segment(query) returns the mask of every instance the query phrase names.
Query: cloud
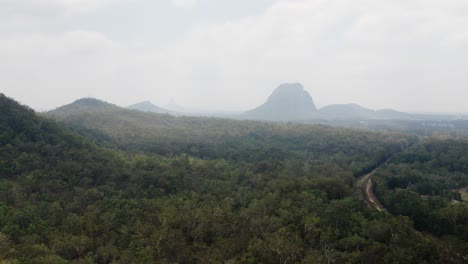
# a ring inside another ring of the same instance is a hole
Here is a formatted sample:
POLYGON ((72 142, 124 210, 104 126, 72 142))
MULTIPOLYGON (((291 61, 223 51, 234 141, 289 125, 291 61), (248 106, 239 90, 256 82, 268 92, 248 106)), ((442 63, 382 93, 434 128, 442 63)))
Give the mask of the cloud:
MULTIPOLYGON (((5 89, 22 95, 23 100, 37 101, 37 97, 42 99, 36 106, 42 108, 47 106, 60 104, 84 96, 93 94, 100 95, 111 92, 108 88, 117 87, 116 81, 122 81, 117 77, 130 70, 126 68, 136 55, 129 54, 129 50, 114 42, 99 32, 79 31, 71 31, 60 35, 40 34, 0 38, 0 72, 1 70, 0 82, 5 89)), ((131 78, 130 74, 125 73, 127 77, 131 78)))
POLYGON ((90 12, 107 7, 117 5, 127 4, 138 0, 2 0, 1 5, 0 14, 3 16, 22 16, 41 17, 65 13, 72 14, 90 12))
POLYGON ((0 85, 33 102, 39 97, 36 93, 54 94, 48 98, 44 98, 41 103, 49 105, 60 105, 82 96, 93 95, 123 105, 146 99, 161 103, 174 96, 179 103, 200 107, 208 105, 214 108, 249 108, 262 103, 273 89, 282 82, 302 82, 311 93, 319 106, 334 103, 356 102, 372 108, 395 108, 408 111, 468 111, 465 100, 468 96, 466 70, 468 66, 468 2, 461 0, 424 0, 402 1, 370 0, 300 0, 277 2, 260 15, 225 22, 198 25, 183 37, 166 46, 147 49, 137 48, 110 39, 105 32, 82 31, 6 35, 0 38, 0 85))
POLYGON ((175 6, 179 7, 184 8, 190 7, 196 4, 197 0, 172 0, 172 2, 175 6))
POLYGON ((3 56, 10 56, 16 59, 22 57, 35 56, 47 58, 78 53, 82 54, 87 52, 91 52, 95 54, 101 54, 104 52, 111 52, 110 48, 117 45, 117 44, 108 39, 102 34, 98 32, 80 31, 72 31, 59 35, 47 35, 41 34, 25 35, 13 37, 0 38, 1 42, 0 47, 0 54, 3 56))
POLYGON ((76 16, 94 12, 113 6, 128 4, 137 1, 144 1, 142 0, 0 0, 0 34, 24 32, 27 31, 43 31, 55 26, 59 26, 64 19, 76 16))
MULTIPOLYGON (((468 3, 454 0, 440 1, 326 0, 306 0, 302 1, 285 1, 275 4, 262 15, 219 24, 202 26, 192 31, 184 40, 168 50, 173 74, 185 76, 174 81, 176 87, 202 87, 209 94, 241 99, 245 106, 258 104, 279 83, 289 81, 303 82, 318 100, 319 105, 354 101, 374 108, 383 107, 394 107, 406 110, 450 108, 455 101, 458 108, 463 107, 462 101, 449 94, 468 94, 464 88, 467 78, 463 71, 467 66, 468 3), (427 103, 415 102, 415 98, 424 98, 427 103), (249 94, 246 98, 239 95, 249 94)), ((194 91, 191 96, 203 102, 203 96, 194 91)), ((225 105, 230 99, 219 99, 225 105)))

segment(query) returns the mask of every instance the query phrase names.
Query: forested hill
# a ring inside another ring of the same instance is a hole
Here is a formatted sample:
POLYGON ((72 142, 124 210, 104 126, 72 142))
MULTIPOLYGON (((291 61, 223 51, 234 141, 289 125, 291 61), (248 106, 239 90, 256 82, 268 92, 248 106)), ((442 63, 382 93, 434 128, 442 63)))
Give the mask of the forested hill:
POLYGON ((332 156, 341 161, 343 166, 351 166, 353 173, 360 174, 362 169, 374 166, 384 160, 390 155, 404 148, 416 140, 416 138, 395 133, 377 133, 315 125, 285 124, 196 117, 178 117, 130 110, 114 106, 105 108, 89 103, 82 107, 83 99, 48 113, 49 116, 63 123, 70 128, 92 138, 99 143, 125 150, 163 155, 171 155, 186 154, 204 159, 222 159, 248 162, 272 159, 281 160, 294 159, 322 161, 326 161, 332 156))
POLYGON ((112 182, 115 187, 119 182, 122 189, 126 186, 127 173, 124 159, 115 153, 95 146, 87 140, 55 123, 55 121, 37 116, 34 111, 0 94, 0 262, 11 260, 18 261, 10 263, 66 263, 66 259, 78 258, 82 252, 75 248, 84 242, 83 237, 71 230, 79 227, 78 222, 73 222, 73 218, 79 214, 83 215, 83 211, 97 197, 105 193, 98 193, 94 187, 103 186, 112 182))
MULTIPOLYGON (((31 110, 0 94, 0 263, 275 263, 465 263, 466 250, 458 240, 429 236, 416 231, 410 218, 380 213, 366 206, 354 184, 353 169, 362 170, 371 164, 362 160, 377 160, 376 154, 386 155, 408 143, 405 138, 397 135, 384 135, 319 127, 288 127, 240 123, 236 125, 254 126, 256 131, 263 127, 266 139, 259 138, 266 150, 275 144, 284 150, 284 156, 276 157, 268 151, 255 154, 255 158, 202 160, 186 154, 162 157, 148 152, 132 153, 113 148, 100 147, 91 142, 94 138, 80 135, 48 119, 38 116, 31 110), (301 154, 306 147, 308 152, 306 160, 301 154), (362 162, 351 162, 355 158, 362 162)), ((246 145, 239 144, 237 150, 247 154, 252 149, 242 150, 246 145)), ((186 141, 180 139, 171 143, 185 145, 186 141)), ((172 117, 158 116, 162 123, 172 117)), ((222 122, 210 121, 221 127, 222 122)), ((174 149, 185 148, 174 145, 174 149)))
POLYGON ((33 188, 41 188, 33 183, 39 179, 45 178, 52 185, 56 184, 54 188, 63 188, 78 185, 82 180, 91 183, 113 177, 115 173, 109 170, 114 166, 121 167, 120 161, 114 160, 114 155, 104 149, 97 147, 79 135, 64 128, 52 120, 37 116, 33 110, 19 104, 3 95, 0 95, 0 146, 2 150, 0 154, 0 173, 8 178, 19 180, 33 188))

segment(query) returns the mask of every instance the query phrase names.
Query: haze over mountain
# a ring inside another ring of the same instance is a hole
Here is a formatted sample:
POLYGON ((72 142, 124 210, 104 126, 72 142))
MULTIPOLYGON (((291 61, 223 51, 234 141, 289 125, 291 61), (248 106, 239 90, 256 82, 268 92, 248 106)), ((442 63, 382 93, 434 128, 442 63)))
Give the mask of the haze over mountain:
POLYGON ((416 118, 412 115, 411 114, 398 111, 391 109, 380 109, 382 110, 377 110, 376 113, 377 118, 382 119, 413 119, 416 118))
POLYGON ((145 112, 162 113, 166 113, 168 114, 173 113, 173 112, 164 108, 157 106, 153 104, 149 101, 143 101, 145 102, 138 103, 127 107, 128 109, 137 110, 145 112))
POLYGON ((172 98, 171 99, 168 104, 164 105, 163 108, 171 111, 180 112, 191 112, 188 109, 182 106, 178 105, 176 101, 172 98))
MULTIPOLYGON (((274 150, 270 148, 263 148, 262 144, 271 144, 271 140, 278 140, 285 142, 295 150, 304 147, 301 142, 297 146, 297 142, 305 138, 316 139, 318 135, 328 136, 341 129, 328 126, 317 126, 295 122, 281 123, 269 122, 247 121, 206 117, 178 116, 133 110, 90 98, 85 98, 47 113, 46 116, 50 117, 76 131, 92 138, 94 142, 104 146, 114 146, 127 150, 149 152, 162 155, 169 155, 186 153, 203 159, 221 157, 228 159, 252 158, 260 153, 268 153, 274 150), (248 150, 248 155, 236 153, 232 150, 243 146, 248 150), (255 141, 255 147, 248 146, 255 141)), ((272 101, 280 99, 286 89, 282 86, 275 94, 278 98, 273 97, 272 101)), ((334 138, 326 141, 333 143, 338 139, 334 138)), ((323 146, 323 151, 331 148, 323 146)), ((312 108, 318 116, 316 108, 312 108)), ((310 95, 306 92, 301 95, 310 95)))
POLYGON ((329 119, 354 119, 358 120, 367 119, 409 119, 414 118, 409 114, 397 111, 392 109, 376 110, 369 109, 360 105, 351 103, 349 104, 339 104, 329 105, 324 107, 319 110, 323 117, 329 119))
POLYGON ((409 114, 390 109, 380 110, 372 110, 354 103, 346 104, 337 104, 329 105, 317 110, 312 97, 304 88, 300 83, 281 84, 271 95, 265 103, 259 107, 242 114, 241 118, 257 120, 276 121, 296 121, 319 120, 356 120, 379 119, 410 119, 414 117, 409 114))
POLYGON ((375 111, 366 108, 357 104, 354 104, 337 104, 326 106, 320 109, 320 113, 329 118, 342 119, 366 119, 371 118, 375 115, 375 111))
POLYGON ((93 112, 108 111, 116 108, 120 108, 118 106, 98 99, 92 98, 84 98, 76 100, 72 103, 62 106, 47 112, 55 115, 59 115, 67 113, 72 113, 84 111, 95 111, 93 112))
MULTIPOLYGON (((327 122, 339 121, 380 120, 442 120, 440 121, 463 119, 461 115, 410 114, 391 109, 373 110, 354 103, 344 104, 334 104, 323 107, 317 111, 313 98, 304 88, 300 83, 287 83, 281 85, 275 89, 264 104, 254 109, 239 115, 237 113, 217 111, 218 112, 208 112, 192 110, 187 110, 178 112, 157 106, 148 101, 143 102, 129 106, 126 109, 144 112, 162 114, 170 114, 176 116, 189 116, 212 117, 265 121, 288 122, 297 122, 306 121, 321 122, 320 120, 327 122)), ((77 100, 71 104, 63 106, 49 112, 55 115, 61 115, 61 111, 69 114, 83 110, 88 111, 113 111, 117 110, 121 112, 125 108, 93 98, 84 98, 77 100)), ((178 106, 172 101, 172 106, 182 109, 178 106)))
POLYGON ((241 117, 248 119, 275 121, 283 121, 306 120, 316 117, 318 113, 317 109, 311 95, 305 90, 302 84, 298 83, 290 83, 286 84, 283 84, 276 88, 266 102, 262 105, 241 115, 241 117))

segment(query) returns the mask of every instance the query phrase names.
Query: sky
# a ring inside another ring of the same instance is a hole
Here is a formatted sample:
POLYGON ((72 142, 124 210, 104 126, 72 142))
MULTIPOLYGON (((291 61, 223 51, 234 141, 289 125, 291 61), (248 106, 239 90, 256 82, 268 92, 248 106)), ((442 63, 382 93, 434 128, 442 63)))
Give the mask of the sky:
POLYGON ((318 107, 338 103, 357 103, 372 109, 390 108, 410 112, 468 112, 468 0, 220 0, 0 0, 0 92, 38 110, 52 109, 84 97, 94 97, 123 106, 149 100, 162 107, 172 99, 182 106, 195 109, 237 111, 248 110, 262 104, 276 87, 283 83, 302 83, 311 94, 318 107))

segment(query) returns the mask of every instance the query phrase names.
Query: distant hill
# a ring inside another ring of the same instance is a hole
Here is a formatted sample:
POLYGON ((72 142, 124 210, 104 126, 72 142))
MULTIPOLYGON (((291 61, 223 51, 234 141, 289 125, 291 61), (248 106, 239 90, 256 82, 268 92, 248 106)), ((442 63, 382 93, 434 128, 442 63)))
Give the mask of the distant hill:
POLYGON ((147 101, 139 103, 126 107, 133 110, 137 110, 145 112, 160 113, 165 113, 169 114, 173 112, 171 111, 155 105, 153 104, 149 101, 147 101))
POLYGON ((258 120, 279 121, 294 121, 311 119, 317 116, 318 112, 314 102, 310 94, 304 89, 303 85, 299 83, 293 84, 283 84, 277 87, 265 103, 257 108, 256 108, 241 115, 241 118, 258 120))
POLYGON ((323 117, 327 119, 353 119, 357 120, 370 119, 411 119, 412 115, 394 110, 390 109, 379 110, 375 111, 364 107, 357 104, 336 104, 332 105, 326 106, 319 110, 323 117))
POLYGON ((375 117, 375 111, 361 106, 357 104, 335 104, 333 105, 326 106, 320 109, 320 113, 328 118, 337 119, 367 119, 375 117))
MULTIPOLYGON (((147 129, 164 126, 164 120, 174 118, 168 115, 125 108, 96 99, 88 98, 79 100, 46 113, 46 115, 60 121, 64 121, 70 127, 74 128, 79 127, 91 130, 102 135, 111 135, 120 134, 124 131, 130 133, 129 136, 124 133, 121 135, 127 139, 133 134, 127 129, 130 127, 139 127, 143 129, 147 129)), ((116 138, 117 141, 124 140, 121 138, 116 138)))
POLYGON ((113 109, 120 108, 116 105, 114 105, 95 98, 83 98, 77 100, 73 103, 62 106, 48 112, 49 114, 58 115, 65 114, 73 112, 88 111, 108 111, 113 109))
POLYGON ((407 113, 401 112, 391 109, 384 109, 380 110, 377 110, 376 113, 376 117, 379 119, 398 119, 402 120, 407 119, 412 119, 416 118, 412 115, 407 113))
MULTIPOLYGON (((89 140, 69 130, 65 127, 51 119, 37 114, 29 108, 0 93, 0 180, 8 178, 15 181, 33 173, 42 177, 35 179, 34 184, 29 186, 35 190, 40 190, 42 199, 52 194, 56 195, 58 190, 62 191, 82 184, 82 179, 87 177, 102 181, 120 170, 122 162, 119 157, 108 151, 98 147, 89 140), (46 189, 50 183, 60 183, 60 188, 56 189, 46 189), (111 165, 111 161, 115 161, 117 157, 115 164, 111 165)), ((97 112, 105 111, 115 106, 95 99, 86 98, 78 101, 71 105, 57 109, 56 114, 63 114, 69 111, 82 111, 86 109, 97 112)), ((91 181, 86 184, 96 183, 91 181)))
MULTIPOLYGON (((255 160, 267 153, 275 153, 275 147, 285 152, 304 148, 304 142, 316 140, 319 135, 330 139, 326 141, 331 143, 358 132, 348 131, 343 134, 342 129, 320 126, 315 126, 300 124, 279 124, 251 121, 241 121, 225 119, 201 117, 182 117, 131 110, 100 101, 85 103, 87 107, 83 107, 83 101, 68 105, 47 113, 47 115, 64 124, 73 130, 92 138, 101 145, 112 146, 126 150, 147 152, 164 155, 171 155, 184 153, 205 159, 220 158, 238 160, 255 160), (288 147, 283 149, 283 142, 287 142, 288 147)), ((328 149, 325 143, 323 148, 328 149)))
POLYGON ((269 121, 290 121, 335 120, 356 120, 379 119, 397 119, 402 120, 415 118, 409 114, 390 109, 379 110, 375 111, 356 104, 337 104, 326 106, 317 111, 317 109, 311 95, 310 95, 299 82, 294 84, 284 84, 275 89, 275 90, 265 103, 257 108, 240 115, 241 118, 246 119, 269 121))

